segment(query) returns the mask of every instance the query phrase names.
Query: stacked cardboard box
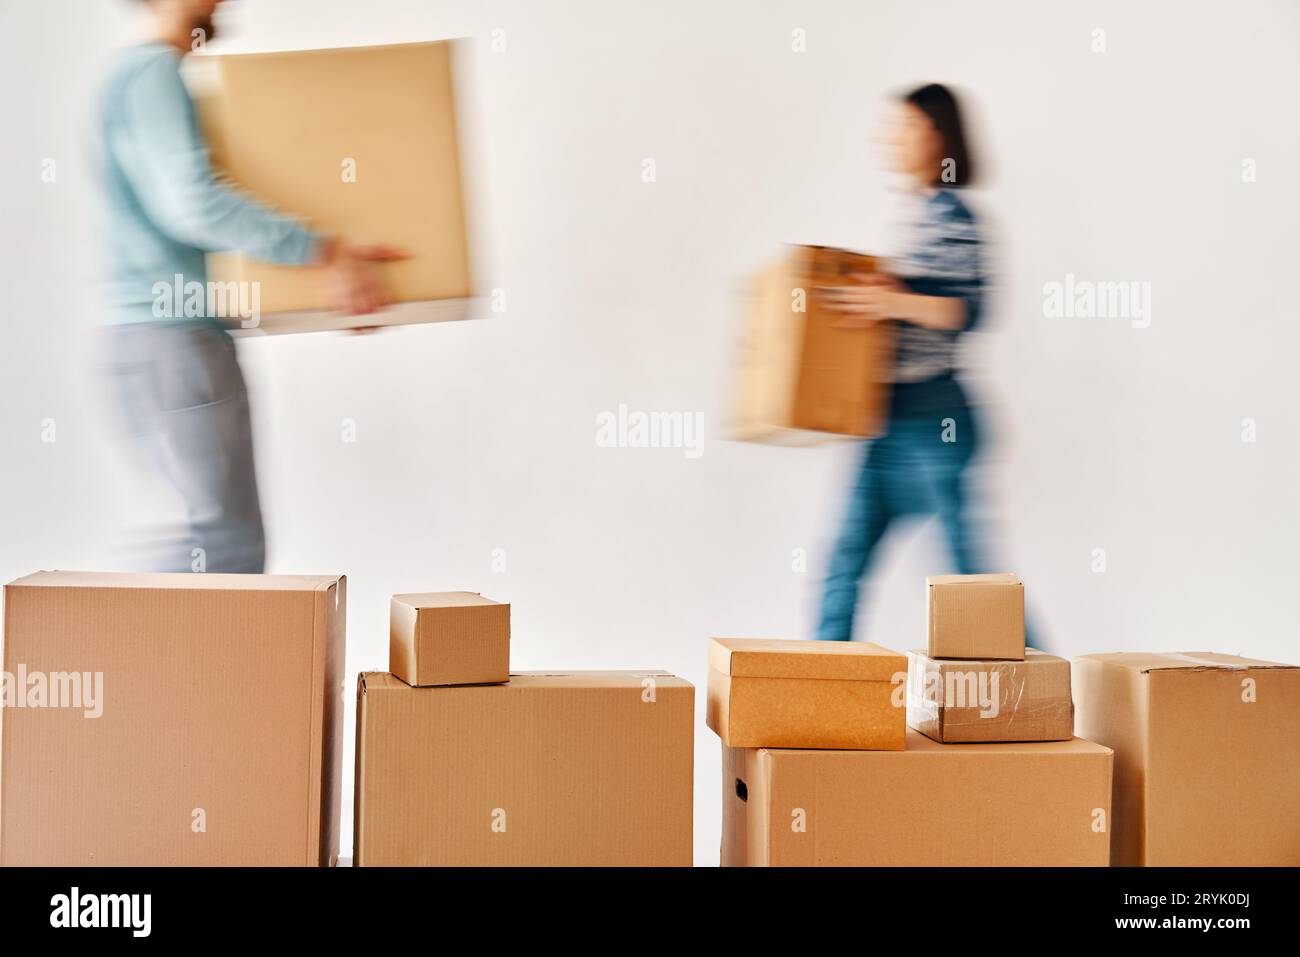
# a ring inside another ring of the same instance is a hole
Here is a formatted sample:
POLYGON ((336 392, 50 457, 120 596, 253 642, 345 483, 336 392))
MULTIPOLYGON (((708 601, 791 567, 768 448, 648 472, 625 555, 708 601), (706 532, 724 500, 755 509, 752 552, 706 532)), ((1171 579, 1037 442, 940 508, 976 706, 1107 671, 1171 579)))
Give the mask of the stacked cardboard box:
POLYGON ((1070 663, 1063 658, 1026 648, 1024 661, 937 659, 917 649, 908 653, 907 723, 910 727, 940 743, 1069 740, 1073 735, 1074 720, 1070 681, 1070 663))
POLYGON ((510 605, 488 600, 475 593, 454 592, 394 595, 391 602, 390 625, 390 666, 392 673, 411 686, 504 683, 509 677, 510 605))
POLYGON ((341 576, 295 576, 38 572, 5 586, 2 754, 0 758, 0 864, 42 866, 333 865, 337 859, 340 810, 345 583, 341 576))
POLYGON ((1014 576, 944 576, 926 581, 930 593, 929 650, 902 656, 874 645, 801 641, 714 639, 710 656, 708 722, 724 743, 722 864, 727 865, 996 865, 1103 866, 1108 863, 1112 752, 1107 747, 1072 736, 1068 662, 1024 648, 1023 587, 1014 576))
POLYGON ((940 743, 1068 740, 1074 735, 1069 661, 1025 647, 1024 586, 1013 573, 996 574, 931 576, 927 578, 927 651, 909 651, 908 725, 940 743))
POLYGON ((874 644, 764 639, 714 639, 711 643, 706 722, 730 747, 792 747, 902 750, 905 729, 902 710, 895 705, 896 677, 906 669, 905 658, 874 644))
POLYGON ((1115 750, 1115 825, 1111 832, 1112 864, 1121 865, 1174 866, 1300 866, 1300 671, 1299 667, 1224 654, 1191 652, 1154 654, 1122 653, 1084 655, 1073 662, 1079 732, 1115 750))
POLYGON ((796 750, 780 748, 724 749, 722 865, 727 866, 1106 866, 1109 848, 1106 829, 1110 798, 1110 750, 1082 739, 1058 742, 944 745, 909 730, 903 751, 796 750))
POLYGON ((354 861, 355 866, 490 865, 561 866, 690 866, 692 859, 694 689, 688 682, 661 671, 508 673, 509 607, 464 592, 393 596, 390 635, 391 673, 363 673, 358 681, 354 861))

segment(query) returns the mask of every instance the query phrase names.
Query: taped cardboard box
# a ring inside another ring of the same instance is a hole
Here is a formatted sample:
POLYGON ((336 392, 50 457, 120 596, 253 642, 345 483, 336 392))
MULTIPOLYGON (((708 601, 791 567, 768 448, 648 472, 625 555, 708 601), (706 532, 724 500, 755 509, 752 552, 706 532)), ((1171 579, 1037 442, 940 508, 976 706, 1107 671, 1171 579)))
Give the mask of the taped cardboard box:
POLYGON ((730 747, 850 748, 898 750, 904 747, 907 661, 903 655, 871 643, 770 639, 715 639, 711 640, 706 717, 707 724, 730 747))
POLYGON ((1025 655, 1024 588, 1017 576, 1010 573, 928 576, 926 580, 928 651, 929 657, 975 660, 999 659, 1023 660, 1025 655))
POLYGON ((510 606, 470 592, 444 592, 393 595, 390 610, 390 672, 412 686, 428 686, 506 682, 509 675, 510 606))
POLYGON ((865 437, 880 434, 888 414, 889 376, 893 345, 892 324, 883 321, 864 328, 843 328, 844 315, 826 310, 820 288, 855 284, 861 275, 878 272, 877 258, 824 246, 790 246, 780 261, 761 274, 753 284, 739 362, 732 434, 738 439, 807 445, 840 437, 865 437))
MULTIPOLYGON (((408 251, 410 259, 380 267, 393 300, 402 305, 364 318, 366 326, 465 318, 473 294, 455 84, 456 43, 444 41, 381 46, 201 56, 188 74, 213 164, 242 191, 289 213, 305 218, 315 229, 353 242, 390 244, 408 251)), ((241 331, 260 334, 345 328, 361 324, 360 318, 328 314, 319 268, 276 266, 234 253, 209 256, 209 277, 212 282, 258 284, 261 321, 241 331)))
POLYGON ((723 748, 723 866, 1105 866, 1108 861, 1112 754, 1108 748, 1077 738, 1061 742, 974 744, 941 744, 909 729, 904 752, 723 748))
POLYGON ((1112 863, 1124 866, 1300 866, 1300 667, 1216 653, 1190 652, 1173 654, 1118 653, 1085 655, 1073 661, 1077 732, 1114 748, 1116 758, 1112 863))
POLYGON ((1074 722, 1069 661, 1034 649, 1026 649, 1024 661, 930 659, 922 650, 908 651, 907 721, 909 726, 938 742, 1054 741, 1072 738, 1074 722))
POLYGON ((564 674, 513 674, 508 684, 415 689, 389 674, 363 673, 359 680, 353 864, 364 866, 688 866, 692 865, 694 690, 688 682, 662 672, 576 672, 564 674))
POLYGON ((341 772, 345 580, 335 576, 39 572, 5 586, 5 686, 0 777, 0 864, 13 866, 333 865, 337 861, 341 772))

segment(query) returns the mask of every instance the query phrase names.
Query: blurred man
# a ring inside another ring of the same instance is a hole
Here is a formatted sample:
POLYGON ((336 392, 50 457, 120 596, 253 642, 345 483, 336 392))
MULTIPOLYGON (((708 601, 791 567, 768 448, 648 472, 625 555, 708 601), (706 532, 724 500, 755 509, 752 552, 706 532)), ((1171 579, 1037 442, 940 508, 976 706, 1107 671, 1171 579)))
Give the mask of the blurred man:
POLYGON ((181 73, 180 59, 215 36, 214 13, 221 0, 139 0, 148 12, 148 40, 121 52, 109 72, 100 97, 101 158, 111 303, 106 311, 107 364, 113 391, 136 445, 185 501, 187 529, 140 563, 155 571, 262 572, 265 562, 263 527, 255 475, 248 401, 233 342, 216 320, 209 299, 201 310, 177 308, 192 287, 207 288, 205 253, 234 250, 280 265, 323 265, 334 306, 352 315, 364 315, 388 304, 375 264, 401 257, 388 247, 354 246, 329 238, 216 182, 181 73))

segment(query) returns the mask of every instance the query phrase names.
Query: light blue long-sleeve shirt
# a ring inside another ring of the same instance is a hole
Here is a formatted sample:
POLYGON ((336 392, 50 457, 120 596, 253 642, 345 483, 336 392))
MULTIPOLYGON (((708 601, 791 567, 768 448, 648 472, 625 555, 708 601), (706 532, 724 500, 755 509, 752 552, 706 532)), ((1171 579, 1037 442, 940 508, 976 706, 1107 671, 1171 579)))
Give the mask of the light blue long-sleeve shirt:
POLYGON ((110 324, 160 320, 155 304, 163 284, 172 289, 180 275, 183 283, 207 283, 205 252, 239 251, 264 261, 287 265, 304 265, 313 259, 319 237, 294 218, 276 212, 216 181, 192 104, 180 74, 180 55, 164 43, 148 43, 124 49, 112 66, 101 94, 100 160, 106 204, 105 223, 112 308, 105 318, 110 324))

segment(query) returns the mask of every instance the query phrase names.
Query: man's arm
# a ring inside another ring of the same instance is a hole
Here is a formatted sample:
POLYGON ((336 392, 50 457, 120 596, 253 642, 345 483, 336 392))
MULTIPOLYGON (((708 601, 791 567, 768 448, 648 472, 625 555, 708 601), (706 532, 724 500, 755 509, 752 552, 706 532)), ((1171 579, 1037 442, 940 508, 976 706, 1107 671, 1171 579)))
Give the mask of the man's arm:
POLYGON ((193 106, 180 75, 178 58, 168 56, 153 57, 126 86, 124 107, 126 133, 114 148, 138 198, 155 224, 174 240, 211 252, 239 251, 265 261, 287 265, 303 265, 318 259, 320 238, 295 219, 276 212, 217 182, 197 125, 193 106))

